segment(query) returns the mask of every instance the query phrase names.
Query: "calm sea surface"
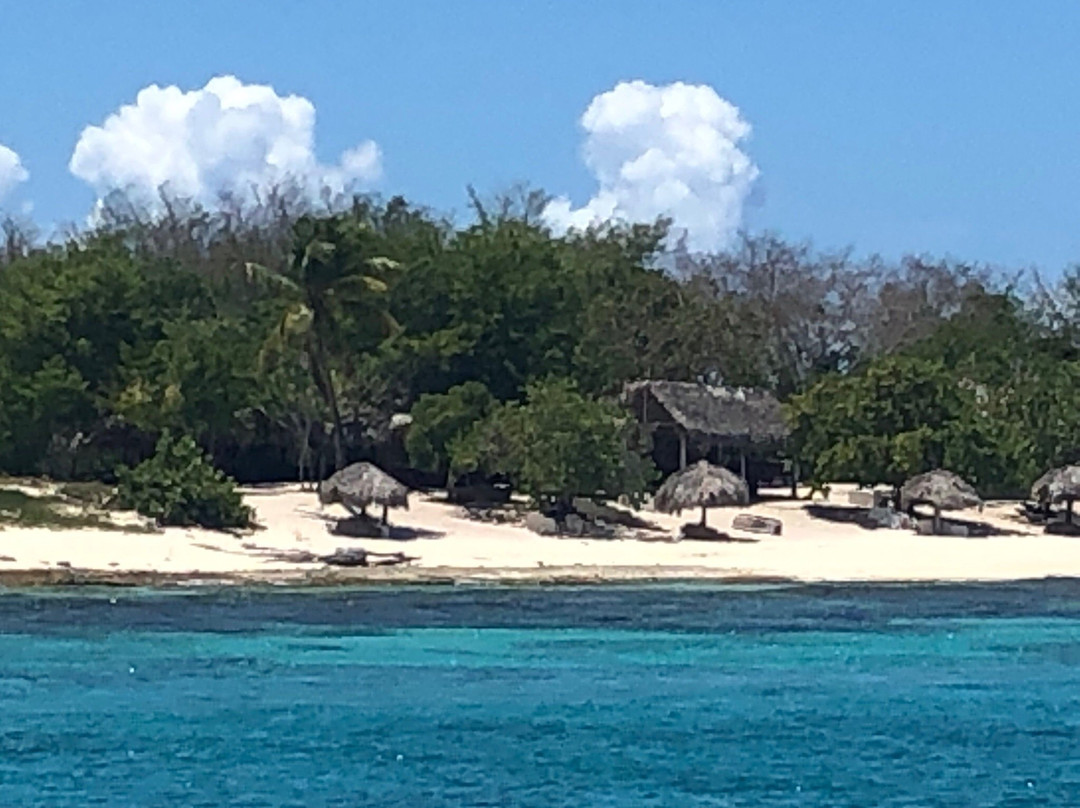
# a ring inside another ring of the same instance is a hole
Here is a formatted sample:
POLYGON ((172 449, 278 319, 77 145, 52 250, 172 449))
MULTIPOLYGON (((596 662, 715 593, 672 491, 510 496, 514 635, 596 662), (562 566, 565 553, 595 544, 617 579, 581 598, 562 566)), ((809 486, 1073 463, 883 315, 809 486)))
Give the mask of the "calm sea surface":
POLYGON ((0 595, 0 806, 776 806, 1080 806, 1080 582, 1055 582, 1009 586, 521 589, 409 589, 365 591, 172 594, 128 591, 0 595))

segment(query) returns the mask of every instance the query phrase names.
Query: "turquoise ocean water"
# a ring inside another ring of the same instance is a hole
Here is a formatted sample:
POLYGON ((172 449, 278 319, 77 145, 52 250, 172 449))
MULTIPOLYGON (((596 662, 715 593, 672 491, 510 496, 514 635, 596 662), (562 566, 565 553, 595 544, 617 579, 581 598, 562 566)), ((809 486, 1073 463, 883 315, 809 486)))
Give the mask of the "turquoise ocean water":
POLYGON ((840 806, 1080 806, 1080 583, 1066 581, 1005 586, 524 589, 415 589, 332 592, 0 594, 0 805, 5 806, 840 806))

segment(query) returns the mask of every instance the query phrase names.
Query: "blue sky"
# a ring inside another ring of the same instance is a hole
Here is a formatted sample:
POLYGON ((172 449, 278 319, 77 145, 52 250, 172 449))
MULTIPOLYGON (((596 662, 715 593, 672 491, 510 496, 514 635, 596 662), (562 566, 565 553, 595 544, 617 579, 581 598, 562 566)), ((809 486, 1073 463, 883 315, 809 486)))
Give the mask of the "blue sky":
POLYGON ((712 87, 753 129, 738 145, 758 171, 750 189, 737 203, 745 226, 891 256, 913 251, 1022 266, 1036 264, 1053 273, 1080 257, 1080 47, 1080 4, 980 2, 586 2, 257 2, 36 2, 7 3, 0 11, 0 143, 17 153, 30 176, 2 201, 11 210, 30 201, 38 223, 81 220, 94 202, 96 188, 69 172, 69 161, 84 127, 99 124, 153 82, 195 92, 220 74, 307 98, 316 109, 315 149, 318 160, 332 166, 342 152, 370 138, 381 149, 381 175, 374 187, 446 210, 464 209, 466 183, 491 193, 522 179, 583 207, 597 191, 597 178, 581 159, 585 135, 579 121, 595 97, 635 78, 659 88, 676 81, 712 87))

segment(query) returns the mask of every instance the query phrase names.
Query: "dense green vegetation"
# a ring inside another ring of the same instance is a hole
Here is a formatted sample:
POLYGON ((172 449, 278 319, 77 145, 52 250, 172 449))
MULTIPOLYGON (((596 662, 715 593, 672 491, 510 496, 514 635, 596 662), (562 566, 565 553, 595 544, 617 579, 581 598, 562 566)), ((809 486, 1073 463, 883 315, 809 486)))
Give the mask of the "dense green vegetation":
POLYGON ((655 476, 651 461, 644 456, 646 447, 638 437, 638 426, 622 406, 589 398, 579 392, 573 382, 563 379, 528 384, 524 403, 510 401, 497 406, 468 430, 451 441, 448 448, 452 471, 467 472, 478 470, 493 475, 504 474, 536 502, 569 507, 576 496, 625 495, 637 500, 655 476))
POLYGON ((591 491, 632 495, 653 481, 636 434, 613 401, 625 382, 643 377, 767 387, 788 403, 795 429, 792 450, 812 478, 894 483, 915 472, 943 464, 974 480, 984 493, 1020 492, 1046 466, 1080 458, 1080 272, 1047 289, 1030 277, 1007 279, 990 268, 910 256, 895 264, 819 251, 769 235, 745 236, 725 254, 699 257, 668 246, 666 224, 605 227, 560 237, 543 227, 539 193, 475 205, 470 222, 453 223, 403 201, 359 198, 317 209, 281 193, 254 205, 231 201, 212 211, 172 199, 151 213, 118 199, 108 201, 96 229, 43 245, 9 227, 0 251, 0 473, 114 482, 117 468, 147 461, 164 433, 186 437, 222 471, 243 481, 317 477, 347 461, 367 458, 393 466, 391 415, 412 412, 406 446, 413 465, 441 478, 451 471, 505 472, 519 489, 549 500, 591 491))

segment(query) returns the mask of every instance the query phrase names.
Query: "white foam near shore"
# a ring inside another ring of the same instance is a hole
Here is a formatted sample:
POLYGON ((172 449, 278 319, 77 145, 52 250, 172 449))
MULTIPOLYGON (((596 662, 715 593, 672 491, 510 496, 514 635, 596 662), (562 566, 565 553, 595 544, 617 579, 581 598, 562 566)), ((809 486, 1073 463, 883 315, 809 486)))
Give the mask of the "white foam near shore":
MULTIPOLYGON (((316 569, 322 565, 281 560, 281 554, 301 552, 324 555, 342 547, 360 547, 373 552, 402 552, 418 559, 410 565, 418 574, 436 569, 455 574, 520 579, 535 570, 538 578, 557 570, 589 569, 590 578, 605 577, 605 569, 618 579, 668 577, 712 579, 762 577, 815 581, 1007 580, 1056 576, 1080 577, 1080 539, 1049 535, 1012 517, 1016 503, 991 504, 982 512, 959 513, 956 518, 988 524, 1002 533, 983 538, 917 535, 910 530, 870 529, 843 519, 850 511, 843 487, 835 487, 827 513, 818 510, 823 504, 777 498, 744 509, 709 511, 710 524, 727 531, 734 514, 748 512, 782 520, 783 535, 771 536, 732 532, 739 542, 667 542, 539 536, 519 525, 498 525, 466 519, 460 509, 431 496, 412 494, 410 511, 391 511, 392 522, 419 535, 410 539, 353 539, 329 533, 329 524, 346 513, 337 506, 322 509, 313 493, 293 484, 245 490, 246 499, 255 509, 260 529, 240 535, 197 529, 171 528, 148 534, 86 528, 73 530, 12 527, 0 528, 0 573, 22 570, 74 569, 107 572, 265 576, 316 569)), ((682 518, 648 512, 640 515, 660 526, 669 538, 697 514, 684 514, 682 518)))

